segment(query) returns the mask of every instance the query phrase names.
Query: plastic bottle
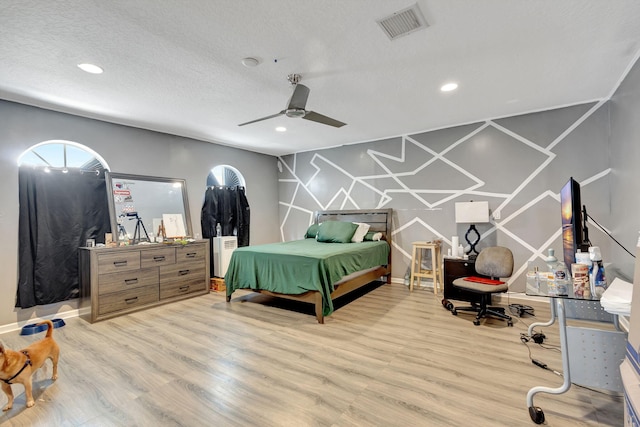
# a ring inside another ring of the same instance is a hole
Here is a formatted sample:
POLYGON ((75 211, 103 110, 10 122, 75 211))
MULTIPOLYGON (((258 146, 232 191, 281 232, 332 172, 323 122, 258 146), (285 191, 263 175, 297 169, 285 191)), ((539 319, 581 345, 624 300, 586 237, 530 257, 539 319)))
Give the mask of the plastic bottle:
POLYGON ((590 265, 590 254, 587 252, 582 252, 581 249, 577 249, 577 251, 575 255, 575 261, 576 263, 590 265))
POLYGON ((567 296, 570 282, 568 270, 566 266, 563 261, 558 261, 553 269, 554 279, 558 294, 567 296))
POLYGON ((222 231, 220 223, 217 223, 216 228, 216 237, 221 237, 222 235, 222 231))
POLYGON ((527 291, 540 292, 540 284, 538 268, 537 266, 534 266, 532 261, 528 261, 528 270, 526 276, 526 283, 527 291))
POLYGON ((547 257, 545 260, 548 270, 546 275, 547 277, 547 291, 548 295, 554 296, 562 294, 567 294, 566 273, 566 268, 563 269, 564 263, 560 266, 557 259, 555 256, 555 252, 553 248, 549 248, 547 257))
POLYGON ((552 248, 548 248, 548 254, 546 259, 545 260, 549 269, 549 271, 552 271, 553 267, 557 262, 558 261, 556 257, 555 256, 555 250, 552 248))
POLYGON ((591 263, 589 269, 589 277, 591 296, 600 299, 607 287, 604 267, 600 250, 598 246, 593 246, 589 247, 589 251, 591 263))
POLYGON ((545 263, 547 264, 547 271, 543 274, 546 278, 547 290, 548 295, 557 295, 557 290, 555 284, 553 271, 556 263, 557 263, 557 259, 554 254, 555 252, 553 248, 548 248, 548 253, 545 259, 545 263))

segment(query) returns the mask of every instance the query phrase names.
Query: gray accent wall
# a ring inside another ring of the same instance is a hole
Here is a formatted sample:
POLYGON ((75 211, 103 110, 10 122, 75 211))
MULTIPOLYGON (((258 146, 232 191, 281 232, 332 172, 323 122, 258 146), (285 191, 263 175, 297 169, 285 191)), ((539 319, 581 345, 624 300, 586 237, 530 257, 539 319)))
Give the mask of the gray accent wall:
MULTIPOLYGON (((398 137, 279 157, 280 219, 282 240, 301 239, 312 218, 312 211, 327 209, 394 208, 393 261, 392 275, 395 281, 406 281, 412 249, 412 242, 439 239, 443 240, 443 254, 447 253, 453 236, 457 234, 463 242, 468 226, 454 222, 454 202, 469 201, 489 201, 491 223, 476 225, 483 237, 478 248, 494 245, 508 246, 515 254, 515 271, 509 282, 511 291, 523 292, 528 261, 532 261, 544 268, 548 248, 554 248, 560 259, 562 252, 560 203, 559 191, 571 176, 581 183, 582 199, 590 214, 606 227, 611 225, 610 191, 612 170, 609 156, 610 106, 608 102, 585 104, 398 137)), ((605 262, 611 262, 614 258, 609 238, 595 227, 589 227, 592 244, 601 246, 605 262)))
POLYGON ((18 273, 18 174, 17 159, 21 153, 38 143, 50 140, 68 140, 84 145, 98 153, 106 161, 113 172, 186 179, 191 217, 194 233, 201 233, 200 216, 208 174, 215 165, 226 164, 233 166, 242 173, 246 181, 246 192, 251 209, 251 223, 250 236, 251 244, 269 243, 279 240, 279 235, 275 226, 278 222, 278 199, 277 162, 275 157, 182 137, 113 124, 0 100, 0 234, 5 241, 0 250, 0 326, 23 321, 36 317, 46 317, 77 308, 77 300, 22 310, 14 308, 18 273))
MULTIPOLYGON (((610 103, 611 117, 611 158, 612 170, 610 178, 611 231, 622 244, 635 255, 638 242, 640 227, 640 75, 640 63, 636 62, 611 99, 610 103)), ((617 245, 613 245, 612 258, 622 275, 633 277, 634 261, 632 257, 617 245)))

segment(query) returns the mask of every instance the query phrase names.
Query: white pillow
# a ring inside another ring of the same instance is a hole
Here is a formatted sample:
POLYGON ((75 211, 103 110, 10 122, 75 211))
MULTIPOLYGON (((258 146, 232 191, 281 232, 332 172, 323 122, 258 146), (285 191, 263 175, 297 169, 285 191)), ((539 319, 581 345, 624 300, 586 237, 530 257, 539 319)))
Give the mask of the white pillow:
POLYGON ((378 232, 373 235, 371 240, 374 241, 380 241, 382 237, 382 233, 380 232, 378 232))
POLYGON ((351 242, 358 243, 362 242, 370 227, 370 225, 365 223, 357 223, 353 223, 358 225, 358 226, 351 240, 351 242))

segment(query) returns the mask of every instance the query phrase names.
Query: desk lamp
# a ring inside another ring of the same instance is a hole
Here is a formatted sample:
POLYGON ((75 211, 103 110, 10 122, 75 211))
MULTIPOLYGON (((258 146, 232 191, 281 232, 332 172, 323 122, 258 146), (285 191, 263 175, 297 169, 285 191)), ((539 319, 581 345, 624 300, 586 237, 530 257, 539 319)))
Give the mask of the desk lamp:
POLYGON ((474 224, 489 222, 489 209, 487 201, 471 202, 455 202, 455 219, 456 223, 468 223, 470 226, 465 235, 465 239, 470 246, 469 250, 465 253, 471 258, 475 258, 479 253, 475 247, 480 240, 481 236, 474 224), (475 234, 475 238, 473 242, 469 239, 473 231, 475 234))

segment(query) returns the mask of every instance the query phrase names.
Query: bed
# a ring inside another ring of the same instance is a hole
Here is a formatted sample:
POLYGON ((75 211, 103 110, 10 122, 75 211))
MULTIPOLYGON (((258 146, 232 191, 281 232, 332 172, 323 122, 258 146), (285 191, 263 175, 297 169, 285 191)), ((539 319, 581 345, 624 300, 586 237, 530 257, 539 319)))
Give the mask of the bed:
MULTIPOLYGON (((233 253, 225 277, 227 302, 230 302, 234 291, 240 289, 247 289, 271 296, 314 304, 318 323, 324 323, 324 317, 333 313, 333 301, 338 298, 381 278, 386 276, 386 284, 391 282, 391 231, 392 209, 373 209, 369 210, 339 210, 319 211, 314 214, 314 224, 320 225, 329 221, 337 221, 341 223, 364 223, 369 225, 368 237, 380 232, 381 240, 367 240, 360 243, 344 243, 320 242, 313 238, 307 238, 295 241, 245 247, 236 249, 233 253)), ((339 224, 333 223, 321 227, 334 226, 339 224)))

